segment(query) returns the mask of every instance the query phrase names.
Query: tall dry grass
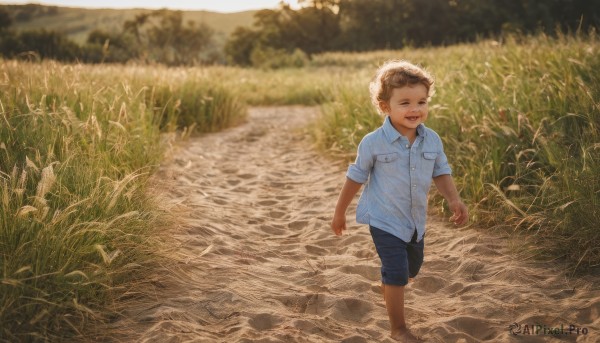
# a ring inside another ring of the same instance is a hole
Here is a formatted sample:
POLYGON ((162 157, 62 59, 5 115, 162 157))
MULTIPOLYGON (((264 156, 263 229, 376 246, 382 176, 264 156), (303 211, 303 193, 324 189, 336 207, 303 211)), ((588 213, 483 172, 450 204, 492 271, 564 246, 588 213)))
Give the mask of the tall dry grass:
POLYGON ((86 323, 104 321, 114 314, 114 302, 130 292, 131 285, 144 277, 159 258, 156 253, 160 248, 160 230, 169 224, 147 189, 149 176, 154 172, 163 156, 165 146, 161 142, 161 133, 176 129, 178 125, 195 126, 202 131, 217 130, 243 119, 246 108, 227 91, 206 77, 201 69, 188 70, 144 67, 63 65, 49 62, 37 64, 2 60, 0 64, 0 301, 0 341, 42 341, 66 340, 82 333, 86 323))
MULTIPOLYGON (((294 68, 270 70, 233 67, 221 67, 215 66, 205 70, 205 75, 233 93, 242 101, 250 105, 262 106, 267 105, 317 105, 328 101, 332 98, 331 85, 335 83, 335 76, 330 72, 324 73, 320 68, 294 68)), ((336 75, 343 71, 337 71, 336 75)))
POLYGON ((436 76, 437 91, 430 104, 430 115, 427 124, 441 135, 462 195, 472 208, 472 221, 483 227, 503 227, 523 241, 530 255, 550 259, 566 260, 575 268, 599 266, 600 262, 600 97, 600 45, 596 36, 592 33, 588 35, 549 37, 510 37, 501 42, 482 42, 478 44, 426 49, 376 52, 361 54, 326 54, 315 58, 314 63, 321 66, 342 65, 355 70, 356 77, 335 87, 333 102, 323 105, 323 116, 314 133, 319 146, 333 154, 349 159, 353 158, 356 146, 364 134, 378 127, 382 121, 370 104, 368 96, 368 83, 377 65, 388 59, 406 59, 425 66, 436 76))

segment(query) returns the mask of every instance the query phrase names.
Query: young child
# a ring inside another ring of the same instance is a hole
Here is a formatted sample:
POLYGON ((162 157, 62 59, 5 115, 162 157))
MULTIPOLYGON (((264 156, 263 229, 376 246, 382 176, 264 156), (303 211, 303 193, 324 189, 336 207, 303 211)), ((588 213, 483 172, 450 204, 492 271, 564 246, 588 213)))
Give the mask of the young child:
POLYGON ((460 198, 451 176, 451 171, 439 136, 423 124, 428 117, 428 101, 433 91, 433 78, 427 71, 406 61, 390 61, 381 66, 370 86, 371 98, 379 113, 386 116, 383 125, 363 138, 359 145, 355 163, 349 166, 344 184, 339 196, 331 226, 335 234, 339 236, 346 227, 346 210, 362 184, 366 185, 359 200, 356 213, 357 223, 368 224, 377 251, 381 261, 382 289, 390 322, 392 338, 405 342, 419 341, 407 328, 404 315, 404 286, 417 275, 423 261, 424 240, 427 205, 427 195, 433 180, 439 192, 444 196, 453 214, 450 220, 457 225, 465 224, 468 219, 468 210, 460 198))

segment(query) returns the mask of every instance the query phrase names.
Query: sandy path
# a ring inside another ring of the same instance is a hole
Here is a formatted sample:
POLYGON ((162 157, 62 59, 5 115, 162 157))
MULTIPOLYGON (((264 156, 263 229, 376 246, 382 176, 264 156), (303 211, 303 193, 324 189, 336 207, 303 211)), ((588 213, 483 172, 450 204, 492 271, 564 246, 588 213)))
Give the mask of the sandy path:
MULTIPOLYGON (((366 227, 355 225, 353 204, 348 214, 349 231, 341 238, 333 236, 328 225, 344 176, 345 166, 333 164, 310 149, 310 140, 297 131, 316 115, 315 109, 297 107, 251 108, 248 123, 223 132, 192 139, 161 172, 174 180, 167 193, 168 202, 179 204, 182 224, 176 233, 177 253, 182 262, 180 273, 160 275, 155 300, 131 310, 129 326, 137 331, 136 342, 388 342, 388 319, 379 289, 379 262, 366 227)), ((522 262, 508 254, 505 241, 472 229, 457 229, 430 217, 424 264, 421 274, 408 288, 406 306, 409 326, 428 342, 531 342, 560 341, 548 335, 510 335, 508 326, 514 322, 524 325, 541 324, 549 328, 572 325, 589 330, 587 335, 560 335, 561 341, 600 342, 600 278, 567 279, 558 266, 522 262)))

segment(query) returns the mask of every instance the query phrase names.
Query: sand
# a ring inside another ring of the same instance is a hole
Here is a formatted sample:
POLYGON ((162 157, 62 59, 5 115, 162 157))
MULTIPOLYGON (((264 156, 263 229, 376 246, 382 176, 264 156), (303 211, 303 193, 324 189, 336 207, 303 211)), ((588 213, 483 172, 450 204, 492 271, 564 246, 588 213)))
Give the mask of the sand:
MULTIPOLYGON (((316 117, 319 109, 300 107, 251 108, 247 123, 225 131, 190 139, 162 167, 157 175, 167 181, 168 187, 161 188, 166 206, 175 210, 180 223, 176 229, 169 231, 173 256, 178 262, 178 268, 156 271, 152 296, 129 308, 115 325, 129 329, 129 337, 122 341, 151 342, 390 342, 388 320, 379 285, 379 261, 366 226, 355 223, 355 200, 348 211, 348 229, 342 237, 333 236, 329 225, 339 190, 344 181, 346 166, 319 155, 311 146, 311 139, 300 129, 316 117)), ((406 287, 406 309, 408 326, 426 342, 543 342, 547 341, 600 342, 600 278, 596 276, 570 277, 560 264, 536 263, 512 252, 507 239, 473 227, 457 228, 435 216, 429 216, 424 265, 416 279, 406 287), (587 334, 542 335, 524 334, 536 324, 568 331, 570 324, 587 329, 587 334), (511 335, 508 325, 521 324, 521 334, 511 335)))

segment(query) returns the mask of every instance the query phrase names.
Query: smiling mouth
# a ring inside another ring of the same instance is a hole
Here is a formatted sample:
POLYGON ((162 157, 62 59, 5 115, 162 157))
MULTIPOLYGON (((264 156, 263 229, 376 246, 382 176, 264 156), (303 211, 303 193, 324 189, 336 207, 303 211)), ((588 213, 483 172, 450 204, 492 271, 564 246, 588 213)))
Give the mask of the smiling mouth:
POLYGON ((415 121, 419 119, 419 117, 417 116, 409 116, 411 117, 406 117, 407 120, 411 121, 415 121))

